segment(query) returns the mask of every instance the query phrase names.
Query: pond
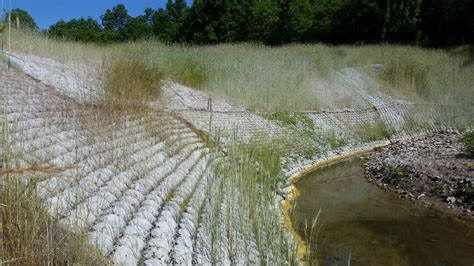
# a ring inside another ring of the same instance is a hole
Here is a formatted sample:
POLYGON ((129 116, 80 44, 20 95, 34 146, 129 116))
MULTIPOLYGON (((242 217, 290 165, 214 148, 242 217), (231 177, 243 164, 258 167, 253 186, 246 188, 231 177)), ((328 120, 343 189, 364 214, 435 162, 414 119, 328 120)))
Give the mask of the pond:
POLYGON ((295 205, 292 211, 292 221, 298 233, 304 238, 311 234, 304 230, 306 220, 309 228, 321 209, 321 211, 316 227, 320 228, 319 236, 304 240, 312 242, 312 246, 317 246, 317 259, 320 265, 474 265, 474 222, 461 220, 400 198, 393 193, 381 189, 365 180, 363 170, 363 160, 356 158, 329 166, 305 177, 295 184, 300 193, 299 197, 294 200, 295 205))

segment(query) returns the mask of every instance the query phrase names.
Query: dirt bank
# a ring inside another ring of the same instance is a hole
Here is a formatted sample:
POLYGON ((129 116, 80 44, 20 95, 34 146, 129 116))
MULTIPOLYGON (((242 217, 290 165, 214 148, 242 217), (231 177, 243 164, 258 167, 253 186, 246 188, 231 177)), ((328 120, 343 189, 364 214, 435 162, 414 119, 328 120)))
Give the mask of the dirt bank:
POLYGON ((430 206, 441 211, 469 218, 474 218, 474 160, 464 157, 464 146, 461 141, 461 135, 457 132, 443 132, 435 135, 397 142, 378 153, 373 154, 365 165, 365 173, 368 180, 385 189, 398 193, 401 197, 430 206))

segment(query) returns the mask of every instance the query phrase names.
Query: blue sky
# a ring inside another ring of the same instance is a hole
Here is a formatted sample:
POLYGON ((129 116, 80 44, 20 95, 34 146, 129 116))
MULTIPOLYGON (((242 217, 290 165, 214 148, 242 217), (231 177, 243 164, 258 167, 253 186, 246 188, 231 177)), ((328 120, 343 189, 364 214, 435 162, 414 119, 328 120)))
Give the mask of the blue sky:
MULTIPOLYGON (((130 15, 135 16, 143 13, 143 10, 148 7, 155 9, 162 7, 166 4, 166 0, 12 0, 12 8, 20 8, 29 12, 33 17, 40 28, 41 29, 47 29, 52 24, 61 19, 68 20, 75 18, 91 16, 98 19, 103 14, 106 9, 111 8, 117 4, 121 3, 125 5, 130 15)), ((9 7, 9 0, 3 0, 5 10, 9 7)), ((187 0, 188 4, 193 1, 187 0)))

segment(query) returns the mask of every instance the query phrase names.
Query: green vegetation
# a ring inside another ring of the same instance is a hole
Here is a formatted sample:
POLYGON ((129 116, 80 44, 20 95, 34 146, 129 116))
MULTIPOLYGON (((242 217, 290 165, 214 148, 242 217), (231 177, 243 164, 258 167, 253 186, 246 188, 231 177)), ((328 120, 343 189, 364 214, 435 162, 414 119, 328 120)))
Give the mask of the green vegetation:
POLYGON ((333 131, 326 136, 326 140, 329 144, 331 149, 334 150, 336 150, 347 145, 348 143, 348 142, 347 138, 340 136, 337 135, 336 132, 333 131))
POLYGON ((309 117, 303 113, 299 112, 276 112, 265 116, 267 119, 275 121, 281 126, 287 129, 291 132, 290 140, 292 143, 289 148, 291 149, 296 147, 298 153, 305 158, 313 158, 317 155, 322 153, 322 152, 319 146, 321 140, 321 136, 316 133, 315 129, 315 125, 313 120, 309 117))
POLYGON ((390 167, 388 172, 388 176, 393 179, 398 180, 398 181, 403 180, 409 177, 409 171, 407 166, 399 166, 397 167, 390 167))
POLYGON ((458 188, 454 193, 453 195, 457 198, 459 198, 463 200, 463 202, 474 203, 474 185, 472 184, 467 184, 466 186, 458 188))
POLYGON ((474 132, 472 131, 470 132, 466 132, 463 137, 462 140, 465 146, 465 155, 469 158, 473 159, 474 157, 474 132))
POLYGON ((67 39, 73 41, 92 42, 96 42, 102 38, 101 27, 95 19, 89 18, 85 19, 82 18, 78 19, 73 19, 67 23, 63 20, 58 21, 57 23, 51 26, 48 32, 52 36, 61 36, 67 34, 67 39))
POLYGON ((2 141, 3 155, 1 159, 0 178, 0 264, 11 265, 37 265, 60 264, 76 264, 87 265, 108 264, 109 262, 88 245, 87 234, 78 231, 72 232, 60 225, 60 218, 49 215, 46 208, 37 194, 37 183, 63 170, 49 167, 35 166, 25 169, 10 168, 16 156, 11 149, 8 140, 9 132, 8 127, 2 123, 2 141))
MULTIPOLYGON (((304 0, 212 1, 194 1, 189 8, 184 0, 168 0, 166 6, 158 9, 146 8, 143 14, 135 17, 130 16, 125 6, 120 4, 106 10, 98 21, 90 17, 74 19, 67 21, 61 20, 54 24, 45 32, 51 37, 76 41, 104 43, 135 41, 141 39, 154 38, 164 42, 203 44, 254 42, 267 44, 304 43, 322 42, 336 44, 387 43, 411 44, 434 47, 445 47, 472 43, 474 34, 473 22, 474 4, 469 0, 442 1, 398 0, 383 1, 377 0, 362 1, 344 0, 326 0, 318 1, 304 0)), ((31 16, 24 10, 16 9, 11 12, 14 25, 18 16, 21 28, 37 31, 38 27, 31 16)))
MULTIPOLYGON (((12 9, 11 14, 11 18, 12 26, 17 27, 19 26, 20 29, 34 31, 38 31, 38 27, 32 16, 26 11, 21 9, 12 9)), ((10 12, 8 12, 6 16, 8 16, 10 12)))
MULTIPOLYGON (((324 238, 321 237, 321 232, 323 228, 324 224, 322 221, 321 216, 322 211, 320 209, 313 221, 309 224, 307 219, 302 223, 297 226, 300 228, 296 228, 297 232, 304 232, 304 240, 306 249, 306 253, 305 260, 309 265, 318 265, 319 263, 318 257, 319 253, 319 246, 324 244, 324 238)), ((295 214, 291 213, 291 216, 295 217, 295 214)))
MULTIPOLYGON (((242 255, 238 252, 248 252, 248 248, 254 245, 259 255, 259 263, 264 264, 272 263, 282 264, 286 262, 297 263, 296 248, 290 241, 282 224, 282 218, 275 199, 275 192, 278 187, 278 183, 284 181, 284 177, 281 173, 280 164, 280 151, 276 146, 256 144, 243 145, 235 143, 230 149, 226 160, 217 165, 216 170, 217 175, 221 177, 220 181, 213 185, 219 187, 219 194, 211 198, 222 198, 228 210, 225 222, 212 225, 212 230, 217 232, 223 228, 228 232, 229 245, 228 249, 231 257, 237 258, 242 255), (251 243, 249 239, 254 239, 255 243, 251 243)), ((215 204, 213 213, 221 215, 220 204, 215 204)), ((219 253, 219 247, 216 242, 214 250, 219 253)), ((217 238, 222 238, 217 233, 217 238)))
POLYGON ((441 195, 445 193, 446 185, 445 183, 438 182, 437 184, 436 182, 435 188, 435 192, 439 195, 441 195))
POLYGON ((88 265, 107 262, 95 252, 93 248, 88 247, 86 234, 69 232, 60 226, 57 219, 59 219, 49 216, 37 197, 35 184, 40 175, 29 175, 28 179, 25 179, 25 174, 0 174, 0 181, 4 183, 0 195, 0 233, 2 237, 0 244, 0 256, 2 264, 23 265, 58 264, 84 264, 88 265), (24 181, 29 180, 28 184, 24 181))
POLYGON ((320 132, 316 126, 313 119, 303 112, 275 112, 275 113, 264 115, 267 119, 274 121, 289 131, 291 135, 288 140, 281 140, 281 143, 285 143, 289 141, 292 144, 281 145, 281 149, 288 149, 307 159, 313 159, 321 155, 325 154, 330 150, 336 150, 348 144, 348 139, 341 135, 339 135, 334 131, 324 132, 320 132))
POLYGON ((134 57, 115 56, 106 60, 104 66, 104 88, 107 95, 107 99, 113 102, 121 101, 139 103, 146 102, 157 98, 160 93, 162 74, 156 67, 153 67, 134 57))
POLYGON ((358 125, 354 132, 359 140, 363 142, 370 142, 378 140, 389 139, 390 139, 393 134, 394 136, 394 134, 393 130, 383 123, 379 121, 380 122, 378 122, 374 124, 364 124, 358 125))
POLYGON ((357 46, 293 45, 274 47, 247 44, 233 45, 199 46, 166 45, 153 41, 149 41, 103 46, 51 40, 41 35, 15 30, 12 35, 16 43, 14 47, 15 51, 45 56, 64 62, 81 62, 93 67, 108 58, 121 58, 132 61, 139 60, 160 72, 165 80, 170 80, 207 91, 216 98, 224 98, 249 110, 264 111, 293 111, 351 107, 358 102, 364 102, 360 95, 352 93, 338 75, 338 71, 348 67, 356 69, 379 80, 377 90, 416 103, 428 103, 454 123, 463 124, 470 123, 474 113, 473 93, 474 75, 474 65, 469 61, 471 50, 468 46, 448 50, 426 49, 403 46, 381 45, 357 46), (372 65, 381 66, 375 74, 372 65))
POLYGON ((301 128, 304 132, 309 133, 314 131, 314 122, 307 116, 303 113, 295 112, 288 113, 290 112, 276 112, 267 116, 269 119, 279 121, 282 125, 294 127, 301 128))
MULTIPOLYGON (((314 120, 304 111, 311 110, 371 107, 362 94, 347 86, 343 72, 349 68, 376 81, 363 88, 438 108, 454 124, 470 124, 474 115, 474 67, 471 46, 443 49, 423 49, 414 47, 382 44, 361 46, 310 44, 292 44, 269 47, 257 43, 273 44, 326 42, 334 44, 395 42, 436 46, 455 45, 472 42, 468 22, 474 12, 463 11, 474 9, 467 1, 443 1, 444 5, 412 0, 388 1, 313 1, 303 0, 289 1, 195 1, 190 9, 183 1, 168 1, 166 8, 155 11, 148 8, 143 16, 131 17, 122 4, 104 12, 100 23, 91 18, 57 22, 48 31, 48 37, 41 33, 19 30, 11 32, 15 41, 11 51, 49 57, 65 63, 82 64, 94 70, 103 71, 103 85, 108 101, 114 109, 117 103, 142 107, 144 103, 159 97, 162 81, 169 80, 209 92, 215 98, 223 98, 248 110, 271 114, 263 116, 295 134, 293 145, 303 157, 310 159, 349 144, 349 139, 334 132, 317 132, 314 120), (436 21, 441 17, 447 19, 438 28, 428 27, 426 21, 436 21), (188 44, 245 43, 193 46, 188 44), (448 31, 460 27, 464 32, 448 31), (446 7, 452 7, 448 11, 438 14, 446 7), (374 65, 380 69, 375 74, 374 65), (442 38, 445 31, 449 38, 442 38)), ((226 233, 228 251, 231 259, 253 247, 257 249, 261 262, 296 262, 296 252, 282 225, 275 202, 277 186, 286 180, 281 172, 280 157, 286 147, 257 144, 245 145, 233 143, 227 157, 215 167, 219 178, 208 191, 213 194, 207 201, 216 217, 211 217, 212 259, 218 262, 222 233, 226 233)), ((49 217, 36 196, 35 177, 25 184, 15 175, 5 175, 5 191, 0 192, 2 215, 1 231, 5 238, 2 257, 13 263, 28 264, 35 262, 92 264, 100 259, 86 247, 83 235, 63 232, 55 217, 49 217)), ((360 143, 390 138, 395 132, 384 123, 363 124, 353 132, 360 143)), ((395 169, 390 173, 395 179, 406 176, 405 169, 395 169)), ((472 153, 472 137, 466 143, 468 153, 472 153)), ((161 131, 149 126, 150 133, 160 136, 161 131)), ((120 116, 120 110, 113 109, 113 115, 120 116)), ((415 119, 407 126, 417 127, 415 119)))
POLYGON ((116 48, 129 50, 135 49, 147 55, 151 62, 160 67, 166 77, 193 87, 206 90, 218 98, 230 99, 235 104, 244 106, 251 110, 270 111, 290 111, 326 108, 349 107, 359 96, 350 95, 348 91, 341 91, 342 84, 334 73, 346 67, 354 67, 363 71, 367 65, 378 64, 386 65, 388 69, 381 79, 381 84, 389 84, 380 88, 387 93, 415 102, 449 106, 444 113, 454 113, 460 119, 474 113, 472 96, 474 89, 473 65, 465 65, 465 58, 442 50, 425 50, 417 48, 396 46, 332 47, 321 45, 295 45, 278 48, 250 45, 230 45, 195 47, 167 46, 150 42, 116 48), (398 77, 396 81, 389 76, 398 77))
POLYGON ((269 44, 280 44, 298 42, 322 42, 335 44, 374 43, 399 43, 432 46, 450 46, 473 42, 474 30, 472 26, 474 6, 471 1, 463 0, 449 1, 393 0, 389 1, 371 0, 367 1, 335 0, 314 1, 308 0, 287 0, 283 1, 269 0, 247 1, 194 1, 190 8, 184 0, 168 0, 165 8, 155 10, 148 8, 144 10, 144 14, 136 17, 130 16, 125 6, 120 4, 106 11, 101 17, 101 23, 89 18, 74 19, 67 22, 62 20, 51 26, 47 33, 51 36, 85 42, 120 42, 151 38, 156 38, 165 42, 183 42, 199 44, 249 42, 257 42, 269 44))

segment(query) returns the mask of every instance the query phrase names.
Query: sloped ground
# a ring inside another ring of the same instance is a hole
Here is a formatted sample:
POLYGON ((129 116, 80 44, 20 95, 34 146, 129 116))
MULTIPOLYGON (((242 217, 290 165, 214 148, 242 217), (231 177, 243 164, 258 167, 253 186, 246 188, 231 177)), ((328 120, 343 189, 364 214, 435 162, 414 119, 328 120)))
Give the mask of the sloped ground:
MULTIPOLYGON (((291 124, 266 113, 249 112, 221 101, 211 100, 207 94, 170 82, 164 86, 161 101, 151 103, 148 110, 107 112, 97 104, 102 96, 96 72, 84 66, 65 65, 49 59, 15 54, 11 58, 24 72, 2 66, 0 86, 2 90, 3 152, 11 158, 9 167, 18 169, 53 166, 62 172, 48 174, 36 185, 52 216, 60 216, 64 225, 88 231, 91 243, 115 262, 159 264, 175 263, 180 264, 240 264, 266 262, 285 263, 271 247, 271 234, 255 235, 262 223, 255 223, 249 210, 241 207, 248 203, 228 182, 217 176, 212 167, 223 157, 207 148, 196 133, 196 129, 206 132, 225 148, 235 141, 277 144, 288 149, 283 159, 284 175, 290 177, 308 165, 338 153, 381 144, 387 141, 360 137, 366 135, 366 129, 381 125, 397 139, 413 133, 410 126, 414 119, 410 110, 418 106, 382 95, 374 94, 368 77, 353 69, 343 70, 338 74, 351 90, 350 95, 357 95, 360 108, 356 109, 302 112, 291 124), (302 158, 299 148, 312 151, 302 158), (237 226, 228 221, 239 221, 237 226)), ((419 115, 427 124, 423 132, 444 126, 433 124, 432 112, 419 115)), ((262 212, 276 210, 266 208, 262 212)))
MULTIPOLYGON (((197 258, 188 256, 197 244, 197 233, 206 220, 196 221, 207 210, 202 207, 210 183, 215 179, 211 171, 213 154, 190 129, 167 113, 135 113, 101 114, 99 109, 82 105, 58 95, 55 90, 30 78, 17 70, 8 70, 2 65, 1 76, 2 99, 4 132, 2 149, 11 158, 8 167, 14 169, 27 169, 34 166, 38 169, 52 165, 63 170, 60 174, 46 174, 37 185, 40 197, 44 199, 51 215, 62 217, 61 222, 76 229, 89 231, 90 241, 105 255, 109 256, 116 262, 135 264, 139 261, 167 263, 175 262, 190 263, 197 258)), ((207 251, 201 244, 201 252, 207 251)))
POLYGON ((99 62, 84 64, 86 63, 65 64, 48 58, 10 52, 7 54, 16 65, 20 66, 22 71, 33 78, 55 88, 61 88, 55 92, 73 99, 80 103, 98 103, 105 92, 101 89, 102 79, 102 75, 101 66, 99 62))

